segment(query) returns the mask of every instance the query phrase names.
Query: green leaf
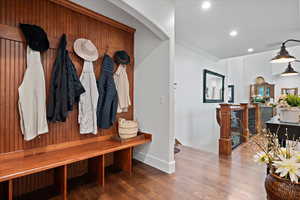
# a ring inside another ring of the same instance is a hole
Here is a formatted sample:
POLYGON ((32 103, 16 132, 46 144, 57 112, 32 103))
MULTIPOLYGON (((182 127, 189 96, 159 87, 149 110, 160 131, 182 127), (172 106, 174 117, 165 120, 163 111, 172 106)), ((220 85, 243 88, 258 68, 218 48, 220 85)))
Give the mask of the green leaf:
POLYGON ((287 103, 291 106, 293 107, 297 107, 300 106, 300 97, 295 95, 288 95, 286 99, 287 103))

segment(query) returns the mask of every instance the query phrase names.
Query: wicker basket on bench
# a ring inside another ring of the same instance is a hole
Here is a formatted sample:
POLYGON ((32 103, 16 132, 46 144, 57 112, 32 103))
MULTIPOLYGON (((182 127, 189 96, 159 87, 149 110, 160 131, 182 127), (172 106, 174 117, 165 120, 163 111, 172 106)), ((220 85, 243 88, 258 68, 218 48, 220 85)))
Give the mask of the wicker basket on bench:
POLYGON ((136 121, 127 120, 123 118, 120 118, 119 121, 119 125, 118 129, 120 138, 125 139, 127 139, 132 138, 137 136, 138 130, 138 122, 136 121))

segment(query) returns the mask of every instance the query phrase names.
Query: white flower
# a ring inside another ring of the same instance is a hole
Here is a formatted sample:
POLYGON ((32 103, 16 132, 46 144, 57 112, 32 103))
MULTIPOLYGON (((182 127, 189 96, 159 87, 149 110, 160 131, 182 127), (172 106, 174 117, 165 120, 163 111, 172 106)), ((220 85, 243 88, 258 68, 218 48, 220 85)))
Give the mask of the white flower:
POLYGON ((300 154, 297 150, 297 154, 296 152, 295 157, 296 158, 298 163, 300 163, 300 154))
POLYGON ((275 173, 278 173, 280 177, 284 177, 288 175, 291 181, 294 182, 298 183, 298 179, 300 176, 300 163, 297 163, 297 158, 295 157, 288 159, 284 158, 286 157, 280 156, 281 161, 273 161, 273 165, 274 165, 276 169, 275 173))
POLYGON ((286 148, 280 148, 280 155, 278 156, 281 156, 285 158, 290 158, 294 156, 295 154, 295 152, 291 149, 287 150, 286 148))
POLYGON ((254 161, 260 164, 268 164, 269 162, 269 158, 267 154, 263 152, 261 152, 257 153, 254 157, 254 161))

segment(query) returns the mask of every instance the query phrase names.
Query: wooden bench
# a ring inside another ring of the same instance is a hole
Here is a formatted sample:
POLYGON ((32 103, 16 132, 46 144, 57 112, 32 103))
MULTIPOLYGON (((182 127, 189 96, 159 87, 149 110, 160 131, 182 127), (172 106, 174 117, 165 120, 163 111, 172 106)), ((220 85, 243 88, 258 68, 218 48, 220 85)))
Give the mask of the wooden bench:
POLYGON ((114 165, 119 168, 131 174, 132 170, 132 159, 133 147, 150 142, 152 139, 152 135, 143 133, 138 138, 125 142, 113 140, 110 135, 107 140, 101 141, 90 140, 80 141, 82 143, 74 142, 30 150, 19 152, 5 154, 0 156, 0 194, 1 200, 5 198, 11 200, 13 199, 13 183, 14 179, 36 173, 51 169, 54 169, 54 180, 58 190, 64 200, 67 199, 67 167, 69 164, 84 160, 88 160, 88 172, 92 177, 96 177, 98 184, 103 187, 105 183, 105 155, 114 152, 114 165))

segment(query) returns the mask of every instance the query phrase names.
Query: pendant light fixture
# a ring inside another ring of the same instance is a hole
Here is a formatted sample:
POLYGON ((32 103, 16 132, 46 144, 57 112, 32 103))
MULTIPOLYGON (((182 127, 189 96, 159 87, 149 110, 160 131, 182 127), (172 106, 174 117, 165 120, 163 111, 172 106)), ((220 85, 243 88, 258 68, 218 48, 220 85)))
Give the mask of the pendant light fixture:
POLYGON ((279 53, 272 59, 271 60, 270 62, 273 63, 287 63, 295 61, 296 59, 295 57, 289 54, 289 53, 286 49, 286 43, 291 41, 296 42, 300 42, 300 40, 290 39, 288 40, 287 40, 283 42, 279 53))
POLYGON ((294 76, 300 74, 296 71, 295 71, 291 64, 291 61, 290 63, 289 61, 288 66, 285 71, 280 75, 283 76, 294 76))

